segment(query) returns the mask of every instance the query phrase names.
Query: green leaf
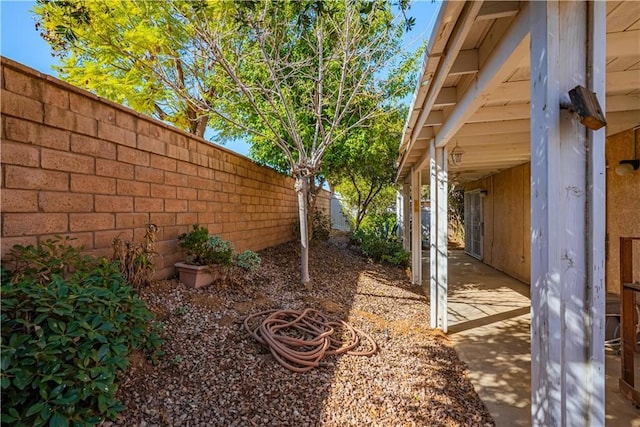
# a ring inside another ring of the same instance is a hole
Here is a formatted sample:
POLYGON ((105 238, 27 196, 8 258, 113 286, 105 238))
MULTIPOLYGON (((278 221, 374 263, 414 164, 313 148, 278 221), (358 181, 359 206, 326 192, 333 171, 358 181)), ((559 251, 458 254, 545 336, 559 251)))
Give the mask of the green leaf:
POLYGON ((108 408, 108 399, 106 395, 105 394, 101 394, 99 395, 98 396, 98 407, 101 412, 105 412, 108 408))
POLYGON ((40 415, 40 416, 45 423, 48 421, 51 416, 51 406, 50 408, 49 404, 46 404, 43 409, 40 415))
POLYGON ((41 412, 46 404, 46 402, 39 402, 35 404, 29 407, 29 408, 26 412, 25 416, 28 417, 34 416, 33 415, 41 412))
POLYGON ((100 361, 104 361, 110 353, 110 349, 109 345, 105 345, 102 345, 98 351, 99 362, 100 361))
POLYGON ((19 420, 19 417, 13 416, 8 414, 4 412, 3 411, 0 415, 0 420, 2 423, 3 424, 12 424, 19 420))
POLYGON ((47 323, 48 323, 49 328, 53 331, 59 334, 64 334, 64 333, 66 329, 66 324, 60 321, 59 321, 52 319, 48 319, 47 323))
POLYGON ((88 382, 92 379, 84 372, 79 372, 77 376, 75 377, 80 381, 84 382, 88 382))
POLYGON ((50 391, 49 396, 51 398, 56 398, 61 395, 65 388, 66 387, 65 384, 60 384, 50 391))
POLYGON ((31 377, 32 376, 26 372, 28 371, 18 370, 17 370, 14 375, 13 384, 20 390, 24 390, 26 386, 30 383, 31 377))
POLYGON ((49 425, 51 427, 68 427, 69 425, 69 420, 61 414, 56 413, 51 417, 49 425))

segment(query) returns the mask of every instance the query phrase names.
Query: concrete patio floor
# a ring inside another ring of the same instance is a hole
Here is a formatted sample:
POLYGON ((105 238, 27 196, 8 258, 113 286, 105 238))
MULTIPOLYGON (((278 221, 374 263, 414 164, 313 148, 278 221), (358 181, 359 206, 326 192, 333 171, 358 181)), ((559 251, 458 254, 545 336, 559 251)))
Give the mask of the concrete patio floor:
MULTIPOLYGON (((530 309, 529 286, 488 266, 458 250, 451 250, 449 254, 449 334, 461 359, 468 365, 470 378, 478 394, 487 407, 498 427, 530 426, 530 309)), ((620 357, 610 352, 606 356, 606 414, 607 426, 623 426, 640 427, 640 412, 618 392, 618 379, 620 371, 620 357)), ((423 257, 423 286, 425 293, 429 297, 429 262, 428 257, 423 257)), ((640 357, 636 357, 636 384, 640 379, 640 357)))

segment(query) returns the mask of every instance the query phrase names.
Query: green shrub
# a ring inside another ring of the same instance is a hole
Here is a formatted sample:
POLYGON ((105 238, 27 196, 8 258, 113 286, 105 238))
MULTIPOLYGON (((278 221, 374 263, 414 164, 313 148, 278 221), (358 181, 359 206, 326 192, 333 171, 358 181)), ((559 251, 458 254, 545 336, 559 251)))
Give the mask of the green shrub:
POLYGON ((249 250, 247 250, 242 253, 236 255, 235 265, 241 268, 247 272, 251 274, 256 272, 259 270, 261 263, 261 259, 258 254, 249 250))
POLYGON ((330 218, 324 211, 319 209, 315 209, 313 213, 312 224, 312 236, 313 240, 318 240, 325 241, 329 239, 331 230, 331 223, 330 218))
POLYGON ((367 233, 372 233, 388 240, 391 240, 395 238, 394 232, 396 223, 396 218, 395 213, 389 212, 382 213, 375 213, 367 214, 360 225, 360 229, 364 230, 367 233))
POLYGON ((383 233, 360 229, 350 235, 350 241, 359 246, 363 254, 378 262, 387 262, 399 266, 405 267, 409 265, 410 259, 410 253, 403 248, 402 243, 397 240, 393 235, 384 235, 383 233))
POLYGON ((225 240, 216 235, 210 236, 207 245, 208 252, 207 254, 208 264, 214 264, 231 265, 233 261, 234 248, 231 242, 225 240))
POLYGON ((16 264, 10 275, 3 265, 1 312, 1 373, 2 404, 1 423, 19 426, 40 426, 92 425, 104 419, 112 419, 125 407, 115 398, 118 372, 127 369, 127 356, 131 349, 139 348, 157 352, 161 343, 152 326, 153 315, 124 280, 116 263, 81 254, 79 249, 69 247, 68 241, 49 240, 36 246, 16 246, 11 254, 16 264))
POLYGON ((231 265, 233 260, 233 254, 234 250, 231 243, 222 239, 218 236, 210 236, 207 228, 203 227, 198 224, 194 224, 193 228, 190 232, 181 234, 178 238, 178 246, 182 248, 185 252, 185 259, 187 263, 197 265, 211 265, 216 264, 231 265))

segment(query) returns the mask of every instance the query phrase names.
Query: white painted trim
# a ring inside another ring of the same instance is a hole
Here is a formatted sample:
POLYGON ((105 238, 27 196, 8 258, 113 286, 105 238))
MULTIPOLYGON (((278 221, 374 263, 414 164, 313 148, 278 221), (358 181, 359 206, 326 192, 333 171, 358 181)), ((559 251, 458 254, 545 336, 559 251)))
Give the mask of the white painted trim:
MULTIPOLYGON (((430 163, 430 162, 434 157, 435 153, 434 155, 430 150, 425 150, 425 151, 420 159, 415 163, 415 167, 418 168, 422 170, 428 167, 430 163)), ((432 137, 429 141, 429 143, 428 147, 431 147, 431 143, 435 140, 432 137)))
POLYGON ((436 148, 434 139, 430 146, 430 189, 431 211, 430 242, 430 289, 431 327, 440 329, 446 333, 448 329, 448 301, 447 297, 448 291, 448 242, 447 195, 448 191, 447 162, 447 148, 436 148))
POLYGON ((558 196, 548 187, 557 179, 560 140, 558 123, 560 111, 559 86, 559 72, 555 63, 559 55, 557 42, 559 23, 558 1, 544 2, 534 2, 530 5, 531 11, 531 212, 531 399, 532 426, 539 427, 554 425, 559 426, 564 424, 562 420, 560 360, 561 353, 560 318, 561 304, 559 290, 560 283, 559 271, 552 260, 561 254, 552 252, 558 250, 552 243, 560 233, 550 219, 549 205, 557 202, 558 196), (546 35, 552 30, 556 38, 546 35))
POLYGON ((396 236, 399 240, 403 242, 404 247, 404 240, 403 240, 406 223, 404 220, 404 187, 396 191, 396 202, 395 206, 396 220, 396 236))
MULTIPOLYGON (((605 425, 605 356, 604 351, 605 329, 605 303, 606 297, 605 264, 606 196, 605 128, 597 131, 587 131, 587 142, 589 149, 587 153, 587 219, 586 223, 587 235, 587 288, 589 292, 587 299, 588 320, 587 327, 591 333, 590 352, 588 359, 590 384, 588 417, 590 425, 605 425)), ((588 3, 588 32, 587 87, 600 96, 601 109, 606 112, 605 89, 606 56, 609 45, 606 35, 606 3, 601 1, 588 3)), ((635 42, 640 46, 640 37, 635 42)))
POLYGON ((438 205, 437 190, 437 168, 435 146, 435 140, 432 139, 430 142, 428 162, 429 160, 430 182, 430 188, 429 188, 431 212, 430 221, 430 246, 429 244, 430 255, 430 328, 438 328, 438 308, 437 304, 438 298, 437 290, 438 266, 437 243, 438 238, 437 225, 437 209, 438 205))
POLYGON ((404 225, 403 230, 403 245, 406 251, 410 251, 411 248, 410 239, 411 232, 409 224, 410 224, 411 212, 411 188, 410 183, 406 182, 403 185, 403 221, 404 225))
POLYGON ((411 189, 412 195, 411 206, 412 218, 411 225, 412 229, 411 234, 411 258, 412 284, 420 286, 422 282, 422 241, 421 237, 422 233, 421 226, 421 170, 414 167, 411 173, 411 189))
POLYGON ((438 172, 437 176, 438 180, 437 195, 438 200, 437 211, 437 230, 438 234, 437 247, 438 256, 437 263, 438 264, 437 271, 438 278, 437 289, 437 327, 445 333, 448 331, 448 232, 448 181, 447 170, 448 162, 447 149, 446 148, 436 148, 436 157, 438 165, 438 172))

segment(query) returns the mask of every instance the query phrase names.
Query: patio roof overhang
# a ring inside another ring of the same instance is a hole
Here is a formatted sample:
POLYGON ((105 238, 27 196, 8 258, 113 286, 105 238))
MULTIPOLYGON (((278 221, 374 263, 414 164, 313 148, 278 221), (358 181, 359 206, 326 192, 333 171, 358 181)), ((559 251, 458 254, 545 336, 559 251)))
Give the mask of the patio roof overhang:
MULTIPOLYGON (((408 182, 411 170, 424 170, 429 162, 431 140, 438 148, 447 147, 449 182, 463 184, 530 161, 530 23, 528 2, 508 1, 462 2, 458 1, 443 2, 431 36, 399 150, 397 182, 408 182), (453 150, 463 154, 459 162, 454 163, 451 154, 453 150)), ((610 135, 640 125, 640 3, 632 1, 607 1, 606 60, 606 95, 597 94, 601 104, 605 104, 607 124, 606 134, 610 135)), ((423 184, 428 184, 428 173, 423 175, 423 184)), ((562 94, 560 98, 569 100, 568 94, 562 94)))

